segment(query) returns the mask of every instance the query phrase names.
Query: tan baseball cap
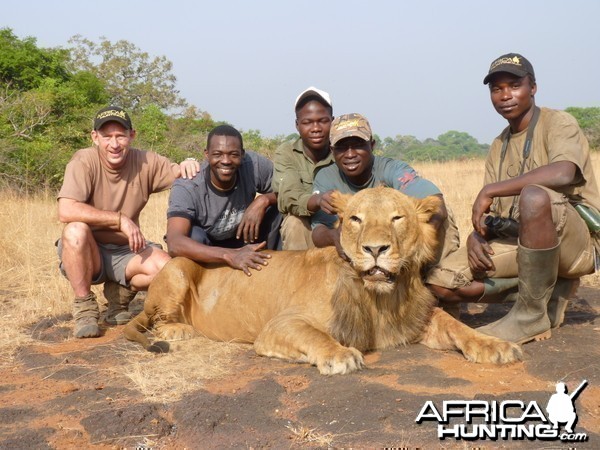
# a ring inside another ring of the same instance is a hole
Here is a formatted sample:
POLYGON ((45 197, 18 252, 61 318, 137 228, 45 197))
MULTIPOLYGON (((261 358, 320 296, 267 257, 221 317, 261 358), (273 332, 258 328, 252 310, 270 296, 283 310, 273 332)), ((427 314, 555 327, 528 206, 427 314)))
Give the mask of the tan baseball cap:
POLYGON ((342 139, 349 137, 358 137, 366 141, 370 141, 372 138, 372 131, 368 120, 362 115, 355 113, 341 115, 333 120, 330 131, 330 144, 333 146, 342 139))

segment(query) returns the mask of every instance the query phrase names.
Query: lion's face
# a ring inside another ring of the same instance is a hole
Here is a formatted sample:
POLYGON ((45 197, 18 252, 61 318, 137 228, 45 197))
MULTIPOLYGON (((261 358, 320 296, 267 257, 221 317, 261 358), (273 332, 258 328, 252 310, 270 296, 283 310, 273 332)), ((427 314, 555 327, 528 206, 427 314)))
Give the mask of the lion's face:
POLYGON ((441 200, 437 197, 430 197, 420 200, 409 197, 391 188, 382 188, 363 190, 353 196, 346 196, 339 194, 337 206, 342 223, 341 238, 341 245, 356 272, 362 279, 367 289, 382 293, 388 293, 394 290, 398 275, 404 271, 417 271, 433 257, 435 244, 435 228, 427 223, 433 214, 439 210, 441 200))

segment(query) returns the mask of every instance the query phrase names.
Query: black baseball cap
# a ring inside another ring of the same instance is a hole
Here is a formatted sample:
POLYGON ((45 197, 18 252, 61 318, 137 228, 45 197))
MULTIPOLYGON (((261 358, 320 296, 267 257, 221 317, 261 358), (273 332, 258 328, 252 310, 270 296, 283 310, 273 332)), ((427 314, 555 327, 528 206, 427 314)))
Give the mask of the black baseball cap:
POLYGON ((129 130, 133 129, 131 120, 129 116, 125 110, 119 107, 113 106, 109 106, 104 108, 97 112, 94 119, 94 130, 98 130, 105 124, 108 122, 116 122, 122 125, 125 129, 129 130))
POLYGON ((504 72, 510 73, 519 77, 523 77, 529 74, 535 81, 535 76, 533 66, 526 58, 519 54, 515 53, 509 53, 499 57, 492 62, 490 66, 489 71, 483 81, 483 84, 488 84, 491 78, 495 73, 504 72))

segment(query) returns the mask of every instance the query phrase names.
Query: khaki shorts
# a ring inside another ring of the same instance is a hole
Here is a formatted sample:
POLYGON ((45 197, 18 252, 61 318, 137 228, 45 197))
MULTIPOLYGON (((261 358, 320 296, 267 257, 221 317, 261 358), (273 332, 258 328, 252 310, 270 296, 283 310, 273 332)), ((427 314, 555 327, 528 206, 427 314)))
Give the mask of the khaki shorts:
MULTIPOLYGON (((128 262, 137 254, 130 250, 129 245, 103 244, 97 243, 101 259, 101 271, 93 277, 92 285, 101 284, 109 280, 117 282, 123 286, 129 287, 129 280, 126 279, 126 269, 128 262)), ((58 267, 63 275, 68 278, 64 269, 62 262, 62 252, 63 248, 61 239, 58 239, 55 243, 60 262, 58 267)), ((147 241, 147 246, 151 246, 159 249, 163 249, 161 245, 153 242, 147 241)))
POLYGON ((310 217, 301 217, 290 214, 286 214, 283 219, 280 231, 282 242, 282 250, 306 250, 314 247, 312 239, 312 231, 310 221, 310 217))
MULTIPOLYGON (((577 278, 592 273, 594 269, 594 242, 585 223, 564 195, 552 190, 539 186, 545 190, 550 197, 552 205, 552 219, 559 237, 560 247, 559 267, 558 276, 566 278, 577 278)), ((454 289, 469 285, 474 278, 468 263, 467 247, 463 246, 458 250, 445 258, 435 267, 429 271, 426 279, 426 283, 454 289)), ((518 242, 516 237, 507 239, 494 239, 489 242, 495 253, 491 258, 497 270, 485 272, 484 277, 510 278, 518 276, 517 255, 518 242)))

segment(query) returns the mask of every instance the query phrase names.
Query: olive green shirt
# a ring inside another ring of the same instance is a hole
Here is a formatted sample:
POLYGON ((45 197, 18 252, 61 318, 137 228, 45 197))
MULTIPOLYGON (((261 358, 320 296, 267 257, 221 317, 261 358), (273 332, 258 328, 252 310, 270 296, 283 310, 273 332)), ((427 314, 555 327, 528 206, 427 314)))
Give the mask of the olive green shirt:
POLYGON ((312 214, 307 207, 307 203, 313 192, 313 182, 316 175, 319 170, 334 163, 333 154, 329 153, 326 158, 316 163, 306 155, 301 138, 285 142, 277 148, 274 157, 274 175, 272 181, 273 190, 277 193, 279 211, 283 214, 290 214, 298 216, 308 216, 312 214))

